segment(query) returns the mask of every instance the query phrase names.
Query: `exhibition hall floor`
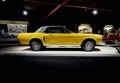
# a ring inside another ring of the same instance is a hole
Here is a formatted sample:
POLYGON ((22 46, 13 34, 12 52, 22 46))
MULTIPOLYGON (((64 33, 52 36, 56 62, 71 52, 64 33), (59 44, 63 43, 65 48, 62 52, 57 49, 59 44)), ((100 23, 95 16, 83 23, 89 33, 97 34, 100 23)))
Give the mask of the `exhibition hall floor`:
MULTIPOLYGON (((120 73, 116 72, 120 70, 119 66, 120 64, 120 55, 115 47, 107 46, 96 46, 95 50, 90 52, 86 52, 84 51, 80 48, 46 48, 45 50, 41 51, 32 51, 29 46, 13 45, 3 45, 3 43, 0 47, 0 63, 1 71, 3 72, 2 77, 4 74, 6 79, 6 76, 9 77, 11 77, 11 75, 15 76, 19 75, 23 77, 24 75, 25 79, 29 76, 30 78, 28 79, 34 78, 32 77, 37 78, 39 76, 44 77, 46 80, 46 74, 48 77, 52 77, 49 75, 57 76, 61 75, 69 77, 68 76, 74 77, 75 75, 76 77, 76 74, 85 78, 87 77, 89 78, 93 76, 102 75, 107 75, 111 74, 110 71, 114 71, 112 75, 119 75, 120 73), (12 73, 15 72, 15 74, 12 73), (102 72, 104 71, 105 73, 102 72), (6 74, 10 74, 8 75, 6 74), (36 74, 38 75, 35 75, 36 74)), ((53 76, 52 79, 54 80, 53 76)), ((106 79, 106 76, 105 77, 106 79)), ((66 77, 65 78, 66 80, 66 77)))
POLYGON ((1 45, 0 51, 0 55, 10 54, 14 54, 18 55, 16 54, 22 55, 37 56, 114 56, 112 55, 117 56, 119 56, 119 54, 118 50, 114 47, 103 45, 104 46, 96 46, 94 51, 88 52, 84 51, 80 48, 79 47, 75 48, 76 47, 70 48, 51 48, 51 47, 44 49, 46 50, 38 51, 32 51, 29 46, 13 45, 15 46, 4 46, 2 47, 1 45))

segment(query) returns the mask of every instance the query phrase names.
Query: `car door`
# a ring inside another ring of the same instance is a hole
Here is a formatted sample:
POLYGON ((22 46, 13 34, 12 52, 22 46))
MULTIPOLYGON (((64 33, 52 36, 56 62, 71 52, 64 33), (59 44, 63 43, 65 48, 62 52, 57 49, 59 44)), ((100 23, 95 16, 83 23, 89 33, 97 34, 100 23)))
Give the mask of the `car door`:
POLYGON ((45 44, 50 44, 59 45, 72 44, 73 43, 72 38, 73 38, 71 33, 65 33, 64 31, 64 27, 49 27, 46 34, 47 34, 45 37, 45 44))

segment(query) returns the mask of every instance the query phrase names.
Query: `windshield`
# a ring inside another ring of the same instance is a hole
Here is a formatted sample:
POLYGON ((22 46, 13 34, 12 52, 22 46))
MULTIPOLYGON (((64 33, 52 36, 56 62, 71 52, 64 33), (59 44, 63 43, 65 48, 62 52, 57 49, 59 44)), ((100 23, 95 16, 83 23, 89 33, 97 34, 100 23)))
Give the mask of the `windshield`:
POLYGON ((40 27, 39 29, 34 32, 44 32, 46 29, 46 27, 40 27))

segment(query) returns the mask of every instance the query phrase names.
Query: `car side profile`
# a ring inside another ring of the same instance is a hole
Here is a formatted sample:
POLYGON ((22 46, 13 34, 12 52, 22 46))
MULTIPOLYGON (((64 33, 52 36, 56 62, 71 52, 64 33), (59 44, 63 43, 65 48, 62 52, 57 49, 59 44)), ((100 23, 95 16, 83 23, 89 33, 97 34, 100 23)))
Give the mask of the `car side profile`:
POLYGON ((66 28, 65 26, 41 26, 36 32, 32 33, 19 33, 17 37, 18 37, 18 41, 23 45, 30 45, 30 47, 33 51, 37 51, 41 50, 47 46, 51 45, 54 46, 67 46, 76 45, 81 46, 82 49, 86 51, 90 51, 94 50, 94 49, 96 45, 100 45, 102 42, 102 35, 94 34, 77 33, 74 33, 66 28))

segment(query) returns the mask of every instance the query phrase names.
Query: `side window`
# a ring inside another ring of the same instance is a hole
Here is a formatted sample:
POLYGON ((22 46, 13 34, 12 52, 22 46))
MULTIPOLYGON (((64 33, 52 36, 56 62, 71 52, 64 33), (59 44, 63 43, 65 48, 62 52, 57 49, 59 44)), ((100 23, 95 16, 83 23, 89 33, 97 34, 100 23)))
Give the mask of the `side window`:
POLYGON ((51 27, 49 28, 48 29, 48 33, 64 33, 63 27, 51 27))
POLYGON ((72 33, 72 31, 68 30, 70 29, 64 28, 64 33, 72 33))
POLYGON ((48 28, 43 32, 48 33, 49 33, 49 28, 48 28))

